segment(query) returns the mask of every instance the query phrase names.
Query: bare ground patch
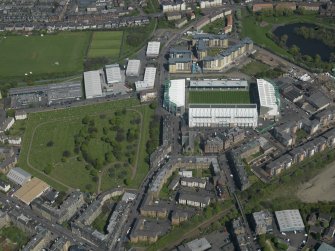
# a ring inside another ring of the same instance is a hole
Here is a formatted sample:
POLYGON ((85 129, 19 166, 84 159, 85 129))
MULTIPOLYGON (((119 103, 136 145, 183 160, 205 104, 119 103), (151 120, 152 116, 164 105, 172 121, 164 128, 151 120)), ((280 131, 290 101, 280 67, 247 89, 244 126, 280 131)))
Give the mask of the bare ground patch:
POLYGON ((334 163, 329 164, 327 168, 319 174, 307 182, 300 186, 297 193, 297 197, 303 202, 312 203, 320 201, 335 201, 335 161, 334 163))

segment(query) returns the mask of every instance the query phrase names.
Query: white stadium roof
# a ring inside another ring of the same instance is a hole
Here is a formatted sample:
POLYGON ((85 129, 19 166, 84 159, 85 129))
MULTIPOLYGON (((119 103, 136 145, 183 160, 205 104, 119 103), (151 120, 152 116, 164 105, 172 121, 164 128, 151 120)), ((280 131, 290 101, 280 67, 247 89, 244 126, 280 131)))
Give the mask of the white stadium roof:
POLYGON ((126 71, 126 75, 129 76, 138 76, 140 71, 140 67, 141 61, 139 60, 129 60, 128 63, 126 71))
POLYGON ((296 231, 301 231, 305 229, 304 224, 299 211, 298 209, 293 209, 295 210, 287 210, 279 211, 275 211, 276 218, 281 232, 296 231))
POLYGON ((257 79, 258 95, 259 93, 260 104, 261 108, 264 107, 268 109, 267 115, 272 116, 278 116, 279 114, 278 101, 277 103, 276 91, 272 83, 269 82, 263 79, 257 79))
POLYGON ((109 84, 117 83, 121 83, 122 81, 121 71, 119 65, 117 64, 113 64, 111 65, 107 65, 105 66, 105 70, 107 82, 109 84))
POLYGON ((202 80, 191 80, 190 83, 190 88, 236 88, 243 88, 247 89, 248 87, 248 83, 246 80, 234 79, 225 79, 221 80, 213 79, 206 79, 202 80))
POLYGON ((99 69, 94 71, 92 71, 84 72, 84 81, 86 98, 88 99, 96 97, 100 97, 102 96, 101 77, 99 69))
POLYGON ((160 42, 152 41, 150 42, 148 42, 148 44, 146 54, 149 57, 155 57, 159 55, 160 47, 160 42))
POLYGON ((175 79, 177 80, 172 80, 170 81, 170 85, 168 90, 168 94, 170 102, 174 103, 177 107, 180 107, 185 106, 185 79, 175 79))

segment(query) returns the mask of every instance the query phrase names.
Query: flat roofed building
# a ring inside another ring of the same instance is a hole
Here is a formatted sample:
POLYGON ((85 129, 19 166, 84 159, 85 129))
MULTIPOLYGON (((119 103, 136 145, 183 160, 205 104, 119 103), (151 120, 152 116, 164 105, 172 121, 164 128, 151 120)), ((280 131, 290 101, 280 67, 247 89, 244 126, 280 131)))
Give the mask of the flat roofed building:
POLYGON ((203 104, 199 105, 191 104, 189 107, 189 127, 250 127, 254 128, 257 127, 258 113, 256 104, 226 104, 228 105, 221 104, 217 105, 211 104, 203 104))
POLYGON ((129 60, 128 63, 126 71, 126 76, 137 76, 135 77, 139 76, 140 72, 141 61, 139 60, 129 60))
POLYGON ((154 67, 146 67, 145 70, 144 77, 143 81, 139 81, 135 82, 136 90, 137 91, 141 91, 145 90, 152 89, 154 88, 156 73, 156 68, 154 67))
POLYGON ((298 209, 293 209, 295 210, 289 210, 275 211, 276 218, 281 232, 299 231, 303 231, 305 228, 302 218, 298 209))
POLYGON ((191 80, 190 83, 189 87, 190 89, 195 90, 200 89, 198 90, 208 89, 219 90, 217 89, 224 90, 248 90, 249 86, 248 87, 248 82, 245 80, 234 79, 226 80, 228 79, 222 80, 211 79, 208 79, 204 80, 191 80))
POLYGON ((18 167, 14 167, 16 168, 12 168, 7 175, 8 179, 9 179, 15 183, 21 185, 22 187, 22 185, 30 180, 31 180, 31 174, 30 174, 22 169, 18 167))
POLYGON ((23 202, 28 205, 35 199, 42 195, 46 190, 50 188, 48 184, 41 180, 35 177, 29 181, 22 185, 22 187, 15 192, 14 196, 23 202))
POLYGON ((112 84, 121 83, 123 79, 122 78, 121 74, 121 70, 118 64, 113 64, 109 65, 106 65, 105 68, 106 79, 108 84, 112 84))
POLYGON ((257 79, 257 85, 260 102, 260 116, 262 116, 266 118, 273 118, 278 116, 279 114, 280 100, 279 93, 276 87, 271 83, 270 82, 263 79, 257 79))
POLYGON ((188 250, 195 251, 202 251, 209 250, 211 248, 211 244, 208 242, 206 238, 199 238, 201 239, 196 239, 187 243, 186 242, 186 246, 190 249, 188 250))
POLYGON ((146 51, 146 56, 149 57, 158 57, 160 49, 160 42, 154 41, 150 41, 152 42, 148 42, 147 50, 146 51))
POLYGON ((260 212, 255 212, 252 214, 253 218, 254 228, 257 235, 260 235, 268 233, 273 231, 272 226, 272 216, 269 211, 258 211, 260 212))
POLYGON ((90 71, 84 72, 84 81, 85 89, 86 99, 96 98, 97 97, 101 97, 102 95, 102 84, 101 77, 102 77, 99 70, 94 70, 96 71, 90 71))
POLYGON ((185 79, 177 79, 175 80, 171 80, 166 82, 164 92, 164 101, 163 106, 169 111, 175 114, 183 114, 185 109, 185 79))

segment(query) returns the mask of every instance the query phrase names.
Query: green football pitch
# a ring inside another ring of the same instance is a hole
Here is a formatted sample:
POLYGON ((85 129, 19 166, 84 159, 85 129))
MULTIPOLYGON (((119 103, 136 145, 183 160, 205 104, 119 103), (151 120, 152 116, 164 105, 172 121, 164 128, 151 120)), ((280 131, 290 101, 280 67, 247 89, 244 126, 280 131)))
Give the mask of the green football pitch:
POLYGON ((94 32, 88 53, 88 57, 91 58, 102 57, 106 57, 119 58, 120 48, 122 41, 123 32, 121 31, 112 31, 110 32, 94 32))
POLYGON ((83 70, 83 61, 89 42, 90 36, 90 32, 64 32, 53 35, 49 35, 13 36, 0 36, 0 77, 13 77, 24 76, 28 74, 41 75, 39 74, 76 73, 83 70))
POLYGON ((249 92, 247 91, 190 91, 189 94, 189 103, 192 104, 248 104, 250 103, 250 99, 249 92))

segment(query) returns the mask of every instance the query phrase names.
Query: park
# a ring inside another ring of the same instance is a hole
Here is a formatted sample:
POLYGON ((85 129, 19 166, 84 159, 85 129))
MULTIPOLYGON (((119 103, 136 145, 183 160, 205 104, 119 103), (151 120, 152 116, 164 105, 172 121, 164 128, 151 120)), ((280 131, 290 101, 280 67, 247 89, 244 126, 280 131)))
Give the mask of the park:
POLYGON ((146 145, 150 138, 149 131, 150 122, 153 115, 153 109, 148 105, 139 105, 137 99, 130 99, 67 109, 47 112, 34 113, 30 114, 27 122, 22 149, 19 161, 19 165, 34 175, 44 180, 57 189, 62 191, 77 188, 89 192, 101 192, 117 186, 125 186, 136 187, 140 184, 148 169, 146 145))

